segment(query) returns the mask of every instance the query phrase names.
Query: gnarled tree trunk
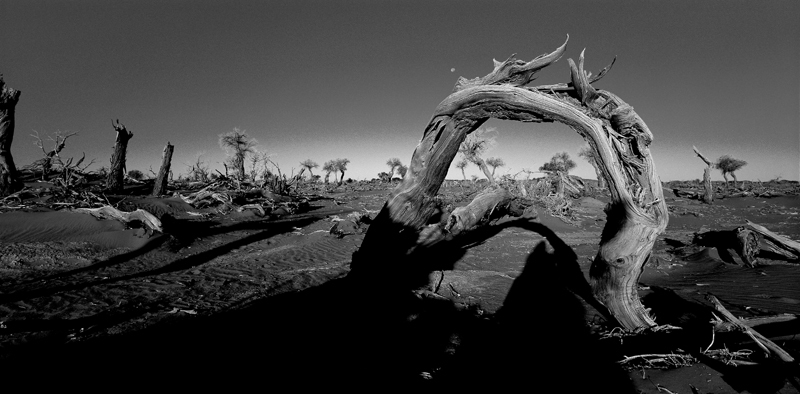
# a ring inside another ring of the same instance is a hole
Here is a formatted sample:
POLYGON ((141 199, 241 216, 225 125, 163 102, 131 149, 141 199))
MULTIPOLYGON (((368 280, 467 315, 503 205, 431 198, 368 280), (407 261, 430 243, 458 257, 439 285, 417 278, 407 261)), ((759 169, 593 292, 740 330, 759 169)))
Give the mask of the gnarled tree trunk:
POLYGON ((114 148, 114 152, 111 159, 111 166, 107 178, 106 186, 109 191, 120 191, 123 187, 123 183, 126 166, 126 152, 129 139, 133 136, 132 132, 128 131, 126 127, 118 121, 115 125, 112 120, 112 125, 117 133, 116 140, 114 148))
POLYGON ((22 189, 23 185, 18 177, 18 173, 11 152, 11 147, 13 140, 15 125, 15 108, 20 96, 21 92, 7 86, 0 74, 0 196, 5 196, 18 191, 22 189))
POLYGON ((154 187, 152 194, 154 196, 159 196, 165 194, 168 182, 168 176, 171 164, 171 160, 173 153, 175 147, 168 142, 163 151, 162 160, 162 164, 156 179, 154 187))
POLYGON ((712 162, 707 158, 693 145, 693 149, 697 156, 708 166, 704 169, 703 180, 704 190, 703 201, 708 204, 713 204, 713 191, 710 177, 711 171, 712 162))
POLYGON ((403 270, 392 264, 415 264, 402 259, 416 245, 422 231, 440 211, 435 198, 450 165, 464 139, 490 117, 530 122, 563 122, 586 139, 593 150, 610 189, 612 200, 598 253, 591 268, 591 283, 594 295, 624 328, 633 330, 656 325, 640 302, 636 286, 657 236, 665 230, 668 218, 661 187, 648 146, 652 141, 652 134, 633 109, 612 93, 594 88, 590 84, 605 75, 610 65, 591 79, 583 69, 583 52, 577 66, 570 60, 572 82, 531 88, 526 86, 536 72, 558 60, 565 52, 566 42, 555 51, 527 62, 511 57, 503 62, 495 62, 493 71, 484 77, 470 80, 460 78, 453 93, 442 101, 436 109, 414 153, 405 178, 394 190, 371 226, 360 249, 354 256, 352 267, 354 273, 378 269, 403 270))
POLYGON ((476 157, 473 159, 475 164, 479 167, 486 177, 490 184, 491 185, 492 185, 496 184, 495 180, 494 180, 492 172, 489 171, 488 167, 483 159, 479 157, 476 157))

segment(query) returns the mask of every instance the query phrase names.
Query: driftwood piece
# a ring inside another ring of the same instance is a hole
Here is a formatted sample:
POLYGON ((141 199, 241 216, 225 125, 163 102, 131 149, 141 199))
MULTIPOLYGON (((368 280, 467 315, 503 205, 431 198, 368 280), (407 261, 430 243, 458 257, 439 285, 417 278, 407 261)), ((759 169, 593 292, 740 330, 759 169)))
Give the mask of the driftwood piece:
POLYGON ((756 256, 759 250, 759 242, 758 237, 755 233, 744 227, 739 227, 735 230, 736 234, 736 249, 744 264, 751 268, 754 267, 757 262, 756 256))
POLYGON ((746 220, 746 225, 752 230, 763 236, 765 240, 769 241, 773 245, 779 248, 784 252, 781 254, 794 256, 796 260, 800 259, 800 242, 795 241, 783 236, 776 234, 764 227, 748 220, 746 220))
POLYGON ((695 153, 706 165, 703 176, 704 193, 702 199, 705 203, 709 204, 713 204, 713 190, 710 177, 711 171, 712 162, 707 158, 693 145, 693 149, 695 153))
POLYGON ((19 90, 8 87, 0 74, 0 196, 6 196, 16 192, 23 188, 23 183, 20 181, 18 172, 11 153, 11 147, 13 140, 15 128, 15 108, 21 94, 19 90))
MULTIPOLYGON (((612 199, 599 250, 590 271, 594 296, 607 307, 620 325, 630 331, 655 326, 655 322, 640 302, 636 285, 657 238, 667 226, 668 214, 661 187, 649 149, 654 136, 632 107, 612 93, 592 87, 590 83, 596 81, 583 69, 584 57, 582 52, 577 65, 570 60, 571 85, 541 88, 525 87, 539 70, 557 61, 565 52, 566 42, 562 46, 529 62, 518 60, 513 56, 503 62, 494 61, 494 69, 486 76, 469 80, 460 77, 453 92, 438 105, 412 157, 409 169, 402 183, 395 188, 369 230, 360 249, 353 257, 352 273, 383 265, 395 270, 410 262, 401 260, 417 245, 419 235, 437 213, 436 195, 462 141, 491 117, 528 122, 561 122, 569 126, 588 141, 608 184, 612 199)), ((599 73, 598 77, 605 74, 610 66, 599 73)))
POLYGON ((154 188, 152 194, 154 196, 158 196, 166 194, 168 179, 174 147, 168 142, 163 151, 162 159, 162 163, 155 182, 154 188))
POLYGON ((110 206, 104 206, 99 208, 78 208, 74 210, 76 212, 89 214, 99 219, 113 219, 128 223, 132 221, 139 221, 145 225, 148 228, 154 231, 163 232, 160 221, 157 217, 142 209, 138 209, 132 212, 124 212, 110 206))
POLYGON ((749 267, 754 267, 757 262, 757 255, 760 248, 759 239, 756 233, 744 227, 739 227, 733 230, 713 231, 709 231, 695 234, 692 242, 697 245, 717 248, 721 253, 723 260, 740 265, 745 265, 749 267))
POLYGON ((456 235, 465 231, 469 231, 486 224, 493 220, 498 219, 509 213, 514 198, 509 191, 500 187, 489 187, 480 192, 467 206, 455 208, 449 216, 444 229, 452 234, 456 235))
MULTIPOLYGON (((794 323, 798 322, 798 317, 793 314, 779 314, 781 315, 769 316, 764 316, 748 318, 740 318, 741 323, 751 328, 755 328, 757 327, 780 323, 794 323)), ((715 330, 724 332, 733 330, 736 327, 734 323, 728 322, 720 322, 715 324, 715 330)))
POLYGON ((111 160, 111 164, 107 178, 106 185, 107 189, 111 191, 118 191, 122 189, 124 184, 124 178, 126 166, 126 154, 128 142, 132 137, 133 133, 127 130, 126 126, 120 123, 118 119, 116 125, 112 120, 112 125, 117 134, 114 147, 114 151, 111 160))
POLYGON ((722 319, 727 322, 732 324, 736 329, 746 333, 746 334, 752 338, 759 347, 765 351, 767 355, 774 356, 783 361, 790 363, 794 362, 794 358, 776 344, 756 331, 751 327, 747 326, 742 320, 736 317, 726 309, 714 295, 708 294, 706 298, 712 303, 717 311, 722 315, 722 319))

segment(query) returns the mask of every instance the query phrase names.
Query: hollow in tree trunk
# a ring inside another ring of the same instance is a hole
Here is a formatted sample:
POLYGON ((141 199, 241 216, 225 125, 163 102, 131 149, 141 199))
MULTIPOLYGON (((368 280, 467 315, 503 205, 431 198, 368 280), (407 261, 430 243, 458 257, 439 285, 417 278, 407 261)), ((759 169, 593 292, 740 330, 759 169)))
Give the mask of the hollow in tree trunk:
POLYGON ((15 108, 21 93, 20 91, 7 86, 0 74, 0 196, 5 196, 18 191, 22 189, 23 185, 19 178, 17 169, 15 165, 11 152, 11 146, 13 141, 15 125, 15 108))
POLYGON ((171 161, 174 149, 174 146, 168 142, 163 151, 161 167, 157 176, 152 194, 154 196, 159 196, 165 194, 167 188, 168 180, 168 175, 170 171, 171 161))
POLYGON ((453 93, 442 101, 434 112, 415 151, 403 182, 393 190, 383 208, 372 223, 360 249, 353 256, 352 273, 356 274, 378 270, 400 272, 416 262, 403 259, 417 244, 424 229, 440 210, 435 199, 450 165, 467 135, 479 127, 490 117, 529 122, 563 122, 587 140, 608 183, 612 199, 598 253, 591 267, 591 281, 594 297, 603 304, 622 327, 632 330, 653 326, 655 322, 639 301, 636 285, 656 239, 666 228, 668 217, 661 187, 649 149, 653 136, 648 128, 632 107, 610 92, 595 89, 591 84, 604 76, 611 66, 607 67, 590 79, 583 67, 583 52, 577 66, 570 58, 571 82, 537 87, 526 87, 536 72, 558 60, 564 53, 566 42, 554 52, 540 56, 529 62, 518 60, 513 56, 503 62, 495 62, 494 70, 484 77, 470 80, 459 79, 453 93))
POLYGON ((126 152, 129 139, 133 136, 132 132, 128 131, 126 127, 117 120, 116 125, 112 120, 112 125, 117 133, 114 147, 114 151, 111 160, 111 166, 107 178, 106 186, 109 191, 120 191, 123 187, 123 183, 126 166, 126 152))

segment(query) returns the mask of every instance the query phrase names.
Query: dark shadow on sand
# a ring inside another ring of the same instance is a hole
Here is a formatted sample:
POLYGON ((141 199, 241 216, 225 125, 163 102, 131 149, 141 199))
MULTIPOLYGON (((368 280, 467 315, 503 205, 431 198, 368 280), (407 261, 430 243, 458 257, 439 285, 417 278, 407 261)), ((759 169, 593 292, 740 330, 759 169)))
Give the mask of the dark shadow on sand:
MULTIPOLYGON (((245 386, 266 390, 291 386, 303 390, 319 388, 367 389, 374 391, 395 391, 406 387, 452 390, 500 389, 509 388, 569 392, 634 392, 626 375, 589 335, 582 305, 573 292, 583 292, 589 287, 580 272, 574 252, 547 228, 537 223, 520 226, 544 233, 554 250, 550 252, 542 242, 529 254, 524 270, 516 280, 500 312, 488 317, 476 310, 430 293, 410 291, 427 260, 455 264, 451 253, 467 246, 455 241, 415 252, 414 274, 401 273, 403 265, 386 270, 355 274, 300 291, 273 295, 232 310, 208 316, 176 316, 137 332, 23 352, 0 362, 0 368, 11 376, 34 375, 48 378, 34 380, 31 388, 55 381, 63 389, 66 383, 77 382, 84 388, 97 387, 117 389, 134 385, 207 389, 220 385, 231 391, 245 386), (42 360, 47 360, 47 368, 40 368, 42 360)), ((229 250, 227 246, 197 260, 179 261, 140 276, 185 269, 229 250)), ((474 236, 468 244, 480 243, 481 236, 474 236)), ((494 228, 483 236, 500 231, 494 228)))

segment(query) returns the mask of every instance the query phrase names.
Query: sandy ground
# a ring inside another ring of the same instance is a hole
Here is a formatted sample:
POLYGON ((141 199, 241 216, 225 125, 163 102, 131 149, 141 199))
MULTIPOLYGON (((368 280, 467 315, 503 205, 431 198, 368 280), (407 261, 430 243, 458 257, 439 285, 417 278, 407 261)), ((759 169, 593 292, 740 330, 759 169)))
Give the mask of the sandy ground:
MULTIPOLYGON (((391 288, 391 277, 348 278, 351 255, 360 245, 368 225, 342 225, 348 213, 379 211, 389 190, 339 192, 310 199, 310 208, 301 214, 259 217, 250 211, 215 217, 197 210, 177 199, 131 199, 125 204, 146 209, 163 218, 165 234, 149 236, 146 231, 72 212, 16 212, 0 214, 0 366, 17 383, 33 388, 37 386, 124 387, 162 383, 157 387, 272 387, 287 382, 299 388, 344 386, 383 390, 394 384, 434 388, 493 388, 522 383, 550 392, 551 384, 565 392, 657 392, 700 393, 754 392, 798 393, 798 387, 771 368, 728 366, 702 359, 688 368, 624 370, 616 362, 620 357, 592 335, 591 326, 600 319, 595 311, 552 279, 557 274, 550 249, 538 234, 512 227, 466 252, 451 268, 438 273, 435 293, 414 296, 391 288), (340 227, 337 235, 329 233, 334 224, 340 227)), ((711 206, 669 195, 670 223, 640 281, 644 304, 653 309, 659 323, 679 322, 685 317, 668 296, 677 294, 683 302, 705 303, 704 295, 712 291, 738 316, 752 316, 779 313, 800 314, 800 267, 763 250, 758 268, 751 269, 730 263, 724 251, 690 244, 694 231, 731 229, 750 220, 794 239, 800 239, 800 197, 728 198, 711 206)), ((576 200, 574 224, 540 213, 540 221, 558 234, 576 253, 581 271, 586 278, 605 222, 603 197, 576 200)), ((800 355, 800 337, 784 336, 775 341, 796 356, 800 355)), ((717 340, 716 346, 744 346, 745 338, 731 335, 717 340)), ((710 344, 710 334, 698 340, 698 347, 710 344)))

